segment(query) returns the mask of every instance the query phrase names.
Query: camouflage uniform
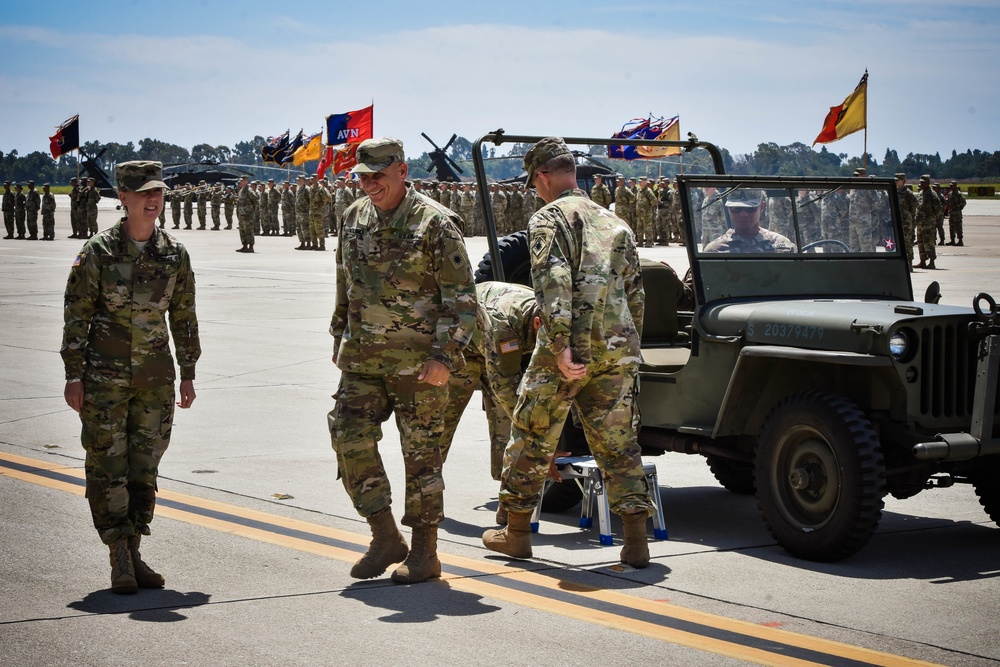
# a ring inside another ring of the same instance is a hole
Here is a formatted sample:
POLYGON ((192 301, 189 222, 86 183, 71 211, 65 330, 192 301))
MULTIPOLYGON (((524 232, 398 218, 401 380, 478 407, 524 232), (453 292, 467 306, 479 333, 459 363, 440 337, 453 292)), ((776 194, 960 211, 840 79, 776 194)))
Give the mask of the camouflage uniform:
POLYGON ((295 233, 295 196, 290 187, 284 187, 288 185, 287 180, 282 188, 280 196, 281 206, 282 228, 282 232, 284 236, 293 236, 295 233))
POLYGON ((937 233, 939 237, 939 244, 944 245, 945 241, 944 221, 947 211, 948 200, 940 191, 940 184, 935 183, 933 187, 932 191, 939 200, 940 206, 935 223, 937 233))
POLYGON ((95 526, 106 545, 137 534, 148 535, 154 509, 158 463, 169 443, 174 405, 175 368, 169 344, 171 338, 177 353, 181 380, 193 380, 200 349, 195 304, 195 284, 188 254, 182 245, 156 227, 142 252, 125 234, 124 219, 87 242, 72 265, 65 293, 65 325, 61 350, 67 381, 83 381, 82 442, 85 452, 86 492, 95 526))
POLYGON ((611 510, 619 514, 643 513, 648 517, 652 508, 649 489, 643 473, 637 437, 636 380, 640 358, 640 332, 643 310, 643 293, 634 236, 621 220, 590 200, 581 189, 569 189, 534 215, 529 222, 532 280, 543 323, 529 365, 520 384, 499 495, 502 506, 512 512, 529 513, 535 508, 564 423, 572 406, 577 409, 592 452, 605 477, 611 510), (557 366, 557 358, 568 347, 588 371, 580 380, 566 380, 557 366))
POLYGON ((621 184, 615 190, 615 215, 627 223, 630 228, 634 231, 635 225, 634 215, 635 211, 635 193, 623 184, 621 184))
POLYGON ((490 468, 493 479, 500 481, 504 463, 504 454, 511 435, 512 418, 517 399, 517 390, 524 368, 535 347, 536 335, 533 320, 536 313, 535 295, 531 288, 503 282, 486 281, 476 286, 478 307, 477 328, 466 352, 466 358, 469 365, 477 364, 481 369, 480 382, 484 408, 487 414, 490 437, 490 468))
POLYGON ((344 213, 349 205, 354 202, 350 191, 342 180, 338 180, 336 188, 334 192, 334 208, 335 224, 332 230, 336 234, 343 217, 344 213))
POLYGON ((26 217, 26 225, 30 240, 37 240, 38 236, 38 215, 41 205, 41 200, 40 193, 34 188, 34 184, 29 181, 29 189, 26 195, 25 207, 26 217))
MULTIPOLYGON (((13 238, 15 229, 14 218, 14 211, 15 207, 14 200, 14 194, 11 190, 9 181, 5 185, 5 190, 2 199, 2 210, 5 227, 7 234, 4 238, 9 239, 13 238)), ((74 223, 74 234, 76 230, 74 223)))
POLYGON ((507 214, 508 222, 508 226, 511 232, 517 231, 525 228, 524 221, 524 202, 525 200, 524 193, 515 188, 508 196, 508 209, 507 214))
POLYGON ((40 213, 41 211, 43 240, 55 240, 55 219, 56 203, 54 195, 48 190, 49 186, 45 185, 45 191, 41 198, 41 204, 40 213))
POLYGON ((839 240, 849 245, 850 230, 849 223, 849 211, 850 205, 848 197, 845 193, 839 191, 830 193, 824 195, 822 200, 821 229, 823 238, 839 240))
POLYGON ((254 245, 256 220, 258 215, 257 210, 258 203, 256 198, 249 185, 244 185, 238 192, 236 204, 236 210, 238 221, 240 240, 244 247, 252 250, 254 245))
POLYGON ((701 236, 701 243, 703 248, 727 232, 728 225, 723 201, 714 188, 706 188, 705 198, 698 207, 698 212, 700 220, 701 236))
POLYGON ((98 188, 94 185, 89 185, 86 192, 86 217, 88 230, 88 234, 93 237, 98 231, 98 213, 99 215, 98 205, 102 197, 98 188))
POLYGON ((953 184, 948 196, 948 209, 950 244, 955 245, 964 245, 963 234, 963 215, 962 211, 966 204, 965 198, 957 187, 953 184))
POLYGON ((223 190, 220 184, 213 188, 210 196, 212 227, 213 230, 221 230, 221 211, 223 199, 223 190))
POLYGON ((794 236, 794 231, 792 205, 792 201, 788 196, 767 197, 766 216, 766 226, 769 230, 786 237, 794 236))
POLYGON ((196 196, 196 212, 199 224, 198 229, 203 230, 207 228, 207 206, 209 197, 207 184, 203 180, 199 185, 196 196))
POLYGON ((173 229, 180 229, 181 213, 181 209, 183 194, 181 190, 175 188, 174 190, 170 191, 168 195, 170 203, 171 213, 173 225, 173 229))
POLYGON ((14 213, 17 236, 18 239, 24 239, 26 234, 25 227, 25 210, 26 196, 21 185, 19 184, 15 186, 14 203, 14 213))
POLYGON ((506 194, 497 186, 490 196, 495 225, 497 232, 500 236, 504 236, 508 234, 509 227, 507 217, 508 200, 506 194))
POLYGON ((224 191, 223 196, 223 212, 227 223, 225 229, 232 229, 233 223, 233 216, 235 208, 236 198, 236 193, 232 186, 227 186, 224 191))
POLYGON ((636 227, 637 245, 651 247, 655 240, 656 233, 654 219, 657 202, 657 196, 647 183, 636 190, 636 227))
POLYGON ((766 229, 760 229, 752 239, 736 233, 734 229, 728 229, 726 233, 705 246, 702 252, 719 253, 779 253, 794 252, 796 248, 795 244, 785 236, 766 229))
POLYGON ((318 183, 311 188, 309 203, 309 232, 312 245, 314 249, 324 250, 326 233, 324 225, 328 208, 331 204, 331 196, 322 183, 318 183))
POLYGON ((295 205, 295 212, 296 232, 300 242, 299 249, 305 249, 310 242, 309 219, 309 215, 310 187, 302 180, 298 185, 296 194, 295 205))
POLYGON ((807 244, 823 239, 821 232, 822 200, 818 199, 813 192, 806 190, 799 190, 795 202, 802 243, 807 244))
POLYGON ((922 178, 921 183, 922 189, 917 196, 918 204, 916 216, 917 234, 917 240, 920 262, 919 267, 924 268, 929 264, 933 269, 933 264, 936 258, 936 250, 935 245, 937 220, 943 207, 938 196, 929 186, 929 178, 926 183, 922 178))
POLYGON ((674 194, 667 179, 661 179, 659 183, 659 188, 657 192, 657 207, 655 217, 655 225, 659 245, 668 245, 674 238, 670 225, 670 210, 674 194))
POLYGON ((908 261, 911 265, 914 257, 913 251, 915 228, 915 221, 918 202, 916 195, 905 184, 905 175, 903 175, 902 184, 897 174, 897 194, 899 207, 904 229, 905 245, 908 261))
POLYGON ((183 207, 183 216, 185 225, 184 229, 192 229, 193 221, 193 204, 195 196, 193 188, 188 184, 183 191, 182 199, 183 207))
POLYGON ((602 182, 600 184, 595 184, 591 190, 590 196, 591 200, 606 209, 609 209, 612 201, 611 192, 607 185, 602 182))
POLYGON ((80 217, 79 194, 78 179, 74 177, 70 182, 70 190, 68 194, 70 203, 70 218, 72 233, 69 238, 82 238, 80 227, 80 217))
POLYGON ((406 470, 405 511, 401 523, 412 527, 437 525, 443 518, 443 478, 440 446, 444 427, 442 416, 448 402, 448 387, 431 386, 416 379, 428 358, 442 363, 453 372, 465 366, 463 352, 475 327, 476 305, 472 273, 456 214, 410 189, 388 219, 380 220, 370 199, 362 198, 345 211, 336 263, 337 304, 330 330, 338 350, 336 363, 342 372, 334 409, 327 416, 341 477, 357 511, 366 519, 391 507, 390 487, 378 451, 382 422, 395 412, 406 470))
POLYGON ((851 191, 848 197, 849 205, 850 236, 848 244, 854 252, 874 252, 876 247, 881 243, 881 227, 878 222, 878 217, 880 206, 876 191, 872 190, 856 189, 851 191))
POLYGON ((270 233, 275 236, 280 235, 279 211, 281 204, 282 193, 278 188, 274 187, 273 183, 270 183, 266 191, 268 195, 267 203, 269 211, 270 233))

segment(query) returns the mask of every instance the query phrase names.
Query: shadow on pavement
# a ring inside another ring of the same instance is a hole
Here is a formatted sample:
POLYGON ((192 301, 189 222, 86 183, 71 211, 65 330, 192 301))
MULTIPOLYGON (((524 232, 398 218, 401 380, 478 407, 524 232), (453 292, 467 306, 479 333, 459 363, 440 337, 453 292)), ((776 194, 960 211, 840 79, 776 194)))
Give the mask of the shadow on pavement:
POLYGON ((384 609, 394 612, 388 615, 380 617, 378 620, 389 623, 423 623, 433 621, 440 617, 450 616, 459 617, 472 616, 500 611, 500 607, 482 602, 482 596, 472 593, 454 590, 446 581, 434 580, 414 585, 381 584, 377 585, 360 582, 351 585, 341 593, 341 597, 358 600, 371 607, 384 609))
POLYGON ((128 613, 131 618, 138 621, 164 623, 186 620, 187 616, 181 614, 178 610, 200 606, 208 604, 211 596, 205 593, 197 592, 184 593, 167 589, 159 590, 142 589, 135 595, 119 595, 107 590, 96 591, 87 595, 83 599, 69 603, 66 607, 90 614, 115 614, 128 613))

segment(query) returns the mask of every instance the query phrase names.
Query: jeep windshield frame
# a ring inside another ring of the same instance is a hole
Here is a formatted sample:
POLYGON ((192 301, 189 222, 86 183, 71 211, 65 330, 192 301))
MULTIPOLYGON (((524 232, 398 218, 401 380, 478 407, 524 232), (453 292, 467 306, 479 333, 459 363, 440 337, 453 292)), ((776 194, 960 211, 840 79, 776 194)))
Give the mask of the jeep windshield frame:
MULTIPOLYGON (((563 141, 570 146, 578 145, 587 146, 593 145, 616 146, 647 146, 661 148, 679 148, 686 153, 699 149, 706 150, 710 155, 716 174, 725 174, 723 157, 719 148, 713 144, 701 141, 692 133, 688 133, 688 139, 682 141, 660 140, 631 140, 605 137, 597 138, 563 137, 563 141)), ((499 146, 505 143, 516 144, 533 144, 549 135, 508 135, 502 128, 482 136, 474 143, 472 152, 477 188, 480 193, 488 192, 489 184, 487 180, 483 152, 484 143, 499 146)), ((496 224, 489 197, 478 197, 486 226, 489 249, 492 257, 500 257, 499 242, 496 224)), ((495 280, 504 281, 506 277, 501 262, 494 262, 492 266, 495 280)), ((510 155, 505 157, 515 158, 519 156, 510 155)))
POLYGON ((697 301, 701 307, 719 300, 820 298, 914 300, 895 183, 889 178, 839 178, 678 175, 678 184, 697 301))

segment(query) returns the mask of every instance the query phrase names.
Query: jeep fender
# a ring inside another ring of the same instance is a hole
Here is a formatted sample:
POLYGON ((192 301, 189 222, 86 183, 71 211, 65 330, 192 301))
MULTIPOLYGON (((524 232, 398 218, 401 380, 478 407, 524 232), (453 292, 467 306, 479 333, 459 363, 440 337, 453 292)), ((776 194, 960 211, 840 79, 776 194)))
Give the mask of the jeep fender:
POLYGON ((720 408, 712 437, 716 438, 733 435, 759 435, 765 418, 773 406, 790 394, 817 388, 823 388, 843 394, 865 408, 889 409, 888 401, 889 391, 883 390, 885 382, 893 382, 892 361, 887 357, 837 351, 822 351, 783 346, 745 346, 741 351, 720 408))

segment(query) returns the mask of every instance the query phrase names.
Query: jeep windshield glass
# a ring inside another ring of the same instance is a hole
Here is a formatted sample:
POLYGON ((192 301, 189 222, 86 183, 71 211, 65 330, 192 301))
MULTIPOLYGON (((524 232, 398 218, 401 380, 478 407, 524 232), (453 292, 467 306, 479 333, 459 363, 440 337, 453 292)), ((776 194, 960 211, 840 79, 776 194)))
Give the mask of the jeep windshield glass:
POLYGON ((799 179, 794 185, 776 184, 763 179, 741 182, 731 178, 713 182, 691 183, 687 189, 696 251, 701 255, 720 253, 748 255, 780 255, 829 259, 834 255, 846 256, 899 254, 902 239, 895 238, 890 197, 897 196, 887 184, 861 181, 832 184, 799 179))

